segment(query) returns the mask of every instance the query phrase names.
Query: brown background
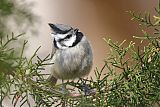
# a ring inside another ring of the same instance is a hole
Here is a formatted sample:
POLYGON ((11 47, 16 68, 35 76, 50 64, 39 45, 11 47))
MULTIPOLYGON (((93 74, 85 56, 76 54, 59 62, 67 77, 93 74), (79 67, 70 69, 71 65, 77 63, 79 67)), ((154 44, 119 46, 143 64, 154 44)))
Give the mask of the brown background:
MULTIPOLYGON (((41 45, 42 46, 38 54, 42 57, 47 56, 51 51, 52 43, 52 39, 50 35, 50 29, 47 23, 59 23, 68 24, 78 28, 85 33, 87 37, 90 41, 92 45, 94 56, 94 64, 93 69, 95 69, 95 67, 101 68, 103 65, 103 61, 106 57, 107 53, 109 50, 106 44, 102 38, 107 37, 105 38, 110 38, 115 41, 123 41, 125 38, 128 42, 133 41, 132 35, 136 35, 141 34, 141 29, 139 29, 138 24, 135 22, 130 20, 131 16, 124 11, 132 10, 138 12, 143 12, 148 11, 152 13, 154 13, 154 7, 156 7, 158 3, 158 0, 28 0, 34 2, 35 2, 34 9, 33 7, 33 12, 39 16, 37 20, 40 20, 37 28, 36 29, 40 32, 35 36, 30 36, 29 39, 29 46, 27 52, 26 50, 26 54, 29 58, 35 50, 36 49, 41 45)), ((5 107, 11 107, 10 103, 9 105, 7 98, 6 101, 5 107)), ((29 32, 28 35, 26 36, 29 36, 29 32)))
POLYGON ((40 22, 38 28, 37 28, 39 32, 38 36, 30 38, 30 45, 29 50, 25 54, 29 55, 40 45, 42 46, 41 51, 40 49, 39 55, 45 56, 51 52, 52 39, 50 35, 50 27, 46 24, 50 22, 53 23, 62 23, 77 27, 86 34, 87 37, 90 41, 92 45, 94 56, 94 64, 93 69, 96 67, 101 68, 103 65, 103 61, 108 51, 108 48, 106 44, 102 38, 107 37, 105 38, 110 38, 115 41, 123 41, 125 38, 128 42, 133 41, 132 35, 136 35, 141 34, 141 30, 136 22, 137 21, 131 21, 131 16, 125 11, 132 10, 138 12, 143 12, 148 11, 152 13, 154 13, 154 7, 156 7, 158 3, 158 0, 103 0, 46 0, 44 1, 36 0, 35 5, 33 11, 38 15, 39 15, 40 22))

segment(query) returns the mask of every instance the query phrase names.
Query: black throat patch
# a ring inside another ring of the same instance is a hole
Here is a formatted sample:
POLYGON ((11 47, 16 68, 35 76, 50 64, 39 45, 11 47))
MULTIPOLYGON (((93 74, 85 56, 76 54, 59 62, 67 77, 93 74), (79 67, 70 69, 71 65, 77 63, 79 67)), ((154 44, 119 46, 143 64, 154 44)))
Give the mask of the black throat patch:
POLYGON ((83 34, 81 32, 77 32, 76 35, 76 41, 72 44, 73 45, 68 47, 73 47, 77 45, 81 40, 83 38, 83 34))
POLYGON ((54 39, 53 43, 54 43, 55 48, 59 49, 59 46, 58 48, 57 43, 55 39, 54 39))

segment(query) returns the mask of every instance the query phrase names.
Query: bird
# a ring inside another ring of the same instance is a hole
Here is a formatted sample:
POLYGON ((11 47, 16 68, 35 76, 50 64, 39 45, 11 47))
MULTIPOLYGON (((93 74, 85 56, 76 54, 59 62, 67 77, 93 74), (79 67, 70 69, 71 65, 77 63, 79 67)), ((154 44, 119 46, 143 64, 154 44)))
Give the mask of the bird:
POLYGON ((93 57, 92 48, 90 43, 87 39, 84 33, 79 30, 78 28, 70 26, 70 25, 55 23, 56 24, 48 23, 50 27, 52 32, 51 33, 53 44, 52 52, 51 57, 51 63, 55 63, 50 66, 51 70, 51 74, 49 78, 55 85, 58 79, 64 80, 68 80, 72 79, 81 78, 88 75, 90 73, 93 63, 93 57))

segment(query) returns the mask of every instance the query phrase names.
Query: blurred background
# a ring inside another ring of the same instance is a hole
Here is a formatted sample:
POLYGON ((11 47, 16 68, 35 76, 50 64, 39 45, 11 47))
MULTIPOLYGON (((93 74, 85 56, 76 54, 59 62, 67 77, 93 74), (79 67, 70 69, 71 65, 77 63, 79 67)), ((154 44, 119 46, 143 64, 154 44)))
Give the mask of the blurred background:
MULTIPOLYGON (((27 57, 32 56, 35 50, 40 46, 42 46, 38 52, 39 57, 44 57, 51 53, 52 47, 52 39, 51 34, 50 36, 51 31, 47 23, 58 23, 67 24, 79 28, 83 32, 84 32, 86 36, 90 42, 92 46, 94 57, 94 62, 93 69, 90 75, 93 75, 93 71, 97 66, 100 70, 104 64, 104 61, 107 56, 108 51, 109 53, 109 48, 103 39, 104 37, 108 39, 112 39, 113 41, 117 41, 122 42, 120 41, 127 40, 126 46, 130 41, 135 41, 132 37, 135 35, 142 35, 141 29, 136 21, 131 21, 131 16, 125 11, 135 11, 136 13, 145 12, 149 12, 153 15, 155 13, 154 9, 158 4, 158 0, 116 0, 59 0, 26 0, 25 2, 20 0, 16 0, 22 10, 28 9, 26 11, 35 15, 33 19, 30 17, 29 23, 19 26, 20 24, 24 22, 27 17, 31 16, 31 14, 27 14, 27 16, 19 18, 18 16, 24 15, 19 13, 24 11, 17 11, 12 15, 17 14, 16 20, 12 20, 13 17, 6 20, 5 21, 6 17, 0 21, 4 22, 0 27, 1 29, 4 28, 5 24, 9 25, 9 32, 13 32, 17 34, 21 33, 26 32, 26 36, 25 37, 28 41, 28 47, 25 53, 27 57), (16 22, 17 28, 13 22, 14 21, 18 21, 16 22)), ((5 107, 11 107, 7 102, 5 107)), ((3 6, 1 1, 0 8, 3 6)), ((46 68, 46 73, 48 70, 46 68)), ((5 0, 0 0, 3 1, 5 0)))
MULTIPOLYGON (((50 35, 51 32, 48 23, 61 23, 71 25, 71 26, 79 28, 82 32, 84 32, 90 42, 91 42, 93 50, 94 58, 94 64, 93 69, 95 69, 95 67, 101 68, 103 66, 104 62, 103 62, 106 57, 108 52, 109 52, 109 48, 106 44, 102 38, 106 37, 107 39, 111 38, 113 41, 117 41, 122 42, 125 38, 129 44, 130 41, 136 41, 134 40, 133 40, 132 36, 141 34, 141 30, 138 25, 135 21, 130 21, 131 17, 126 11, 132 10, 138 13, 148 11, 152 13, 154 13, 154 9, 157 5, 158 4, 158 0, 133 0, 122 0, 118 1, 112 0, 48 0, 42 1, 38 0, 34 0, 35 4, 32 10, 37 16, 38 14, 37 20, 41 20, 38 22, 38 26, 36 29, 38 32, 37 36, 31 36, 29 39, 29 47, 25 55, 30 56, 33 51, 39 46, 41 45, 42 47, 39 52, 39 56, 44 56, 48 55, 51 51, 52 47, 52 39, 50 35)), ((32 2, 33 0, 29 0, 32 2)))

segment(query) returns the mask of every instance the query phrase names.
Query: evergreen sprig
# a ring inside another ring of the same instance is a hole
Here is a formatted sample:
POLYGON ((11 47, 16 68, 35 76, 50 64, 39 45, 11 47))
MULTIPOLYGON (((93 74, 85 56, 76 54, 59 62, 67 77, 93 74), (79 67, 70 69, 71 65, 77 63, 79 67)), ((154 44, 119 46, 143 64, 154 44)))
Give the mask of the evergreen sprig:
POLYGON ((105 42, 110 46, 110 52, 104 63, 104 65, 101 69, 95 68, 95 74, 96 78, 79 79, 78 81, 68 81, 58 85, 53 86, 49 84, 46 78, 47 74, 42 73, 46 66, 51 65, 48 62, 50 55, 43 58, 38 57, 37 52, 40 48, 40 47, 33 53, 32 57, 28 59, 23 55, 27 41, 24 42, 21 48, 20 54, 17 55, 14 48, 9 46, 9 44, 17 40, 21 35, 16 36, 13 34, 7 37, 5 42, 3 37, 0 41, 0 88, 0 103, 3 107, 3 100, 8 96, 12 98, 12 102, 15 107, 19 106, 22 107, 26 105, 30 107, 52 107, 50 106, 59 107, 109 107, 107 106, 116 107, 132 106, 135 107, 149 107, 157 105, 160 106, 160 34, 159 28, 160 26, 160 5, 156 10, 157 14, 151 17, 149 13, 142 14, 136 15, 135 12, 129 11, 133 18, 132 19, 136 20, 142 24, 140 25, 149 28, 154 28, 154 31, 149 33, 142 29, 143 36, 135 36, 133 37, 142 41, 147 41, 141 47, 137 47, 134 42, 131 41, 127 47, 124 47, 125 39, 122 43, 117 42, 113 42, 112 40, 104 38, 105 42), (89 93, 84 93, 84 88, 88 89, 89 93), (66 90, 62 89, 65 85, 66 90), (106 75, 102 73, 107 72, 106 75), (34 104, 30 102, 34 102, 34 104))

